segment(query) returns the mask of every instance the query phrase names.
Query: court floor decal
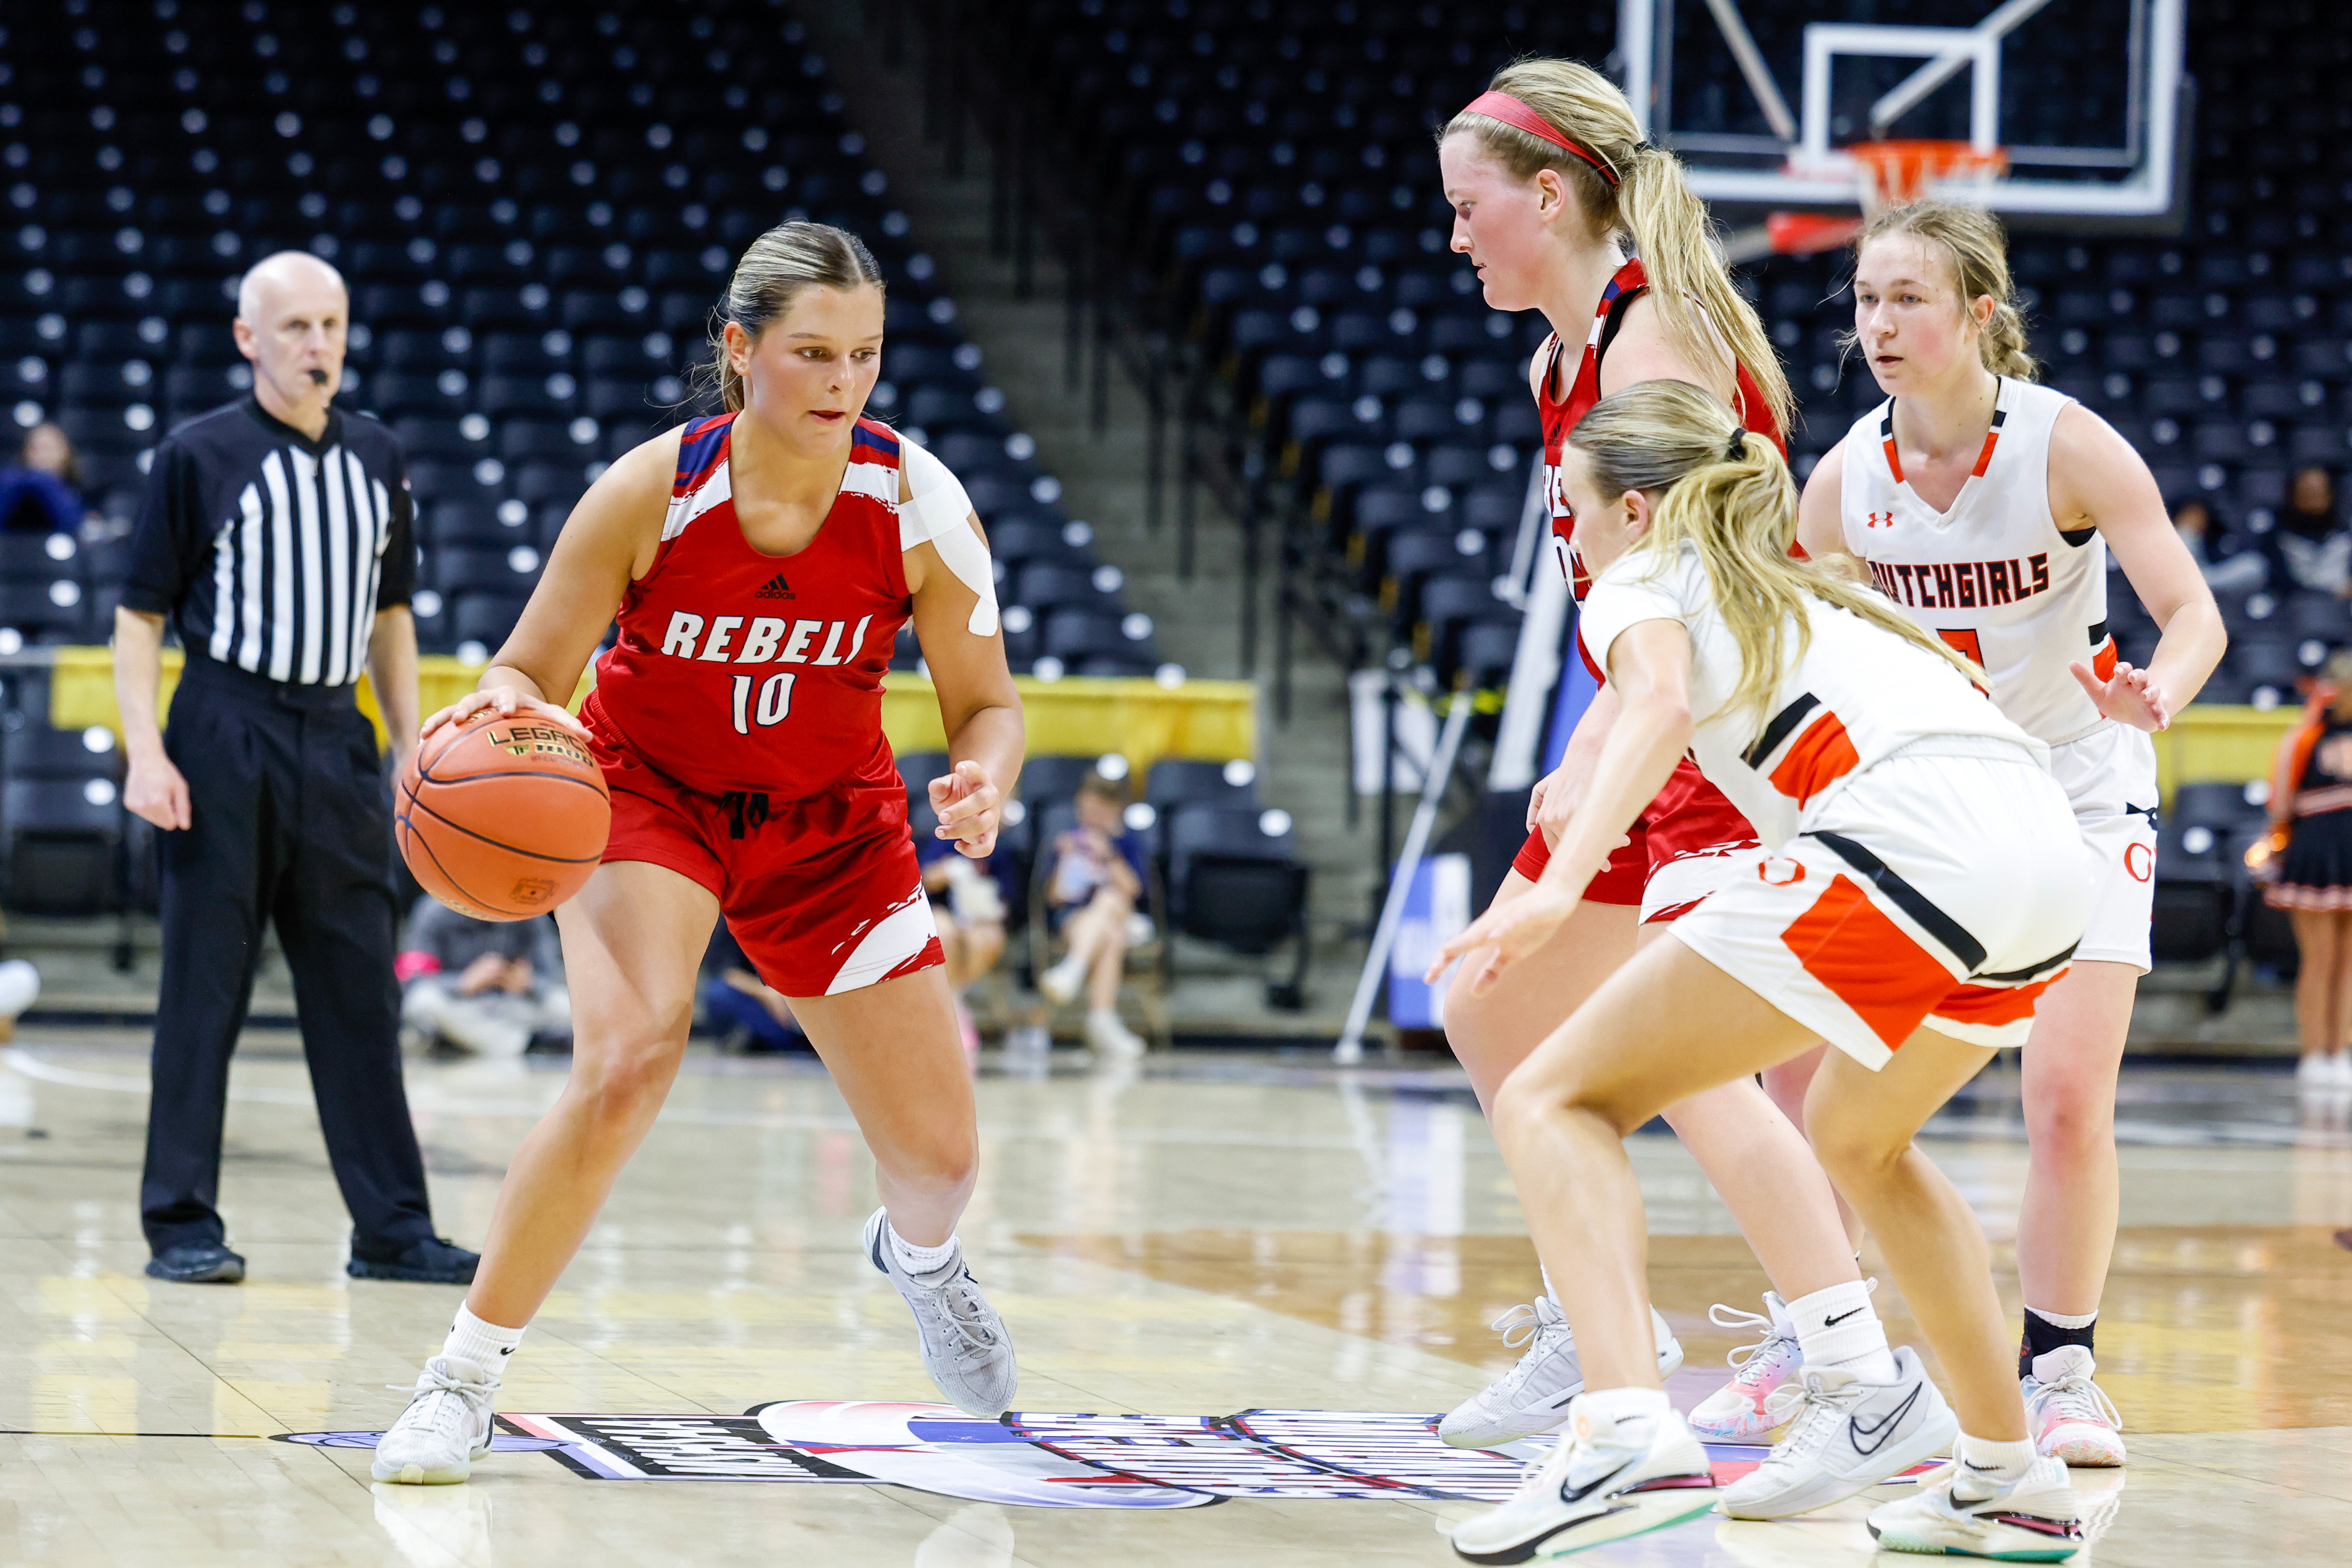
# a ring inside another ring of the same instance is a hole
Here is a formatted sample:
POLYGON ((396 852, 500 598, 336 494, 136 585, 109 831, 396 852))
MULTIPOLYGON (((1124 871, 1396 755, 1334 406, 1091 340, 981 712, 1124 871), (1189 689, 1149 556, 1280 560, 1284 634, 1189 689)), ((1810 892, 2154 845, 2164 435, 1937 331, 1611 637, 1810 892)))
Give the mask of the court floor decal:
MULTIPOLYGON (((1013 1413, 990 1422, 939 1404, 785 1400, 756 1406, 742 1415, 500 1415, 493 1452, 545 1454, 582 1478, 604 1480, 896 1484, 964 1500, 1059 1508, 1160 1509, 1200 1507, 1234 1498, 1429 1500, 1501 1502, 1516 1489, 1527 1465, 1549 1450, 1549 1436, 1490 1450, 1453 1448, 1436 1438, 1436 1415, 1257 1409, 1225 1416, 1013 1413)), ((1767 1453, 1761 1446, 1707 1446, 1718 1485, 1748 1473, 1767 1453)), ((315 1446, 373 1448, 380 1433, 350 1431, 285 1434, 277 1440, 315 1446)))

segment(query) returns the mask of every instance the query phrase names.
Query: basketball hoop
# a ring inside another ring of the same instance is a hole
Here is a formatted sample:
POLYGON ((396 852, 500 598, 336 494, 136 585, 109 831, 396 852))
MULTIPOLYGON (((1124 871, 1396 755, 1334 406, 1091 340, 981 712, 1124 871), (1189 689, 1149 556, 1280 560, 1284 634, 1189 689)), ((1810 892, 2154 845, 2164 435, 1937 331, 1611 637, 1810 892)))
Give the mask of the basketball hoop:
MULTIPOLYGON (((1833 186, 1851 181, 1857 190, 1863 217, 1790 210, 1772 213, 1762 226, 1728 237, 1725 247, 1727 259, 1736 264, 1771 254, 1810 255, 1848 245, 1860 236, 1867 221, 1888 208, 1917 199, 1934 186, 1980 204, 1993 180, 2008 169, 2008 156, 2000 147, 1979 148, 1965 141, 1891 140, 1854 143, 1832 151, 1827 158, 1803 163, 1792 159, 1784 173, 1833 186)), ((1841 199, 1826 189, 1822 199, 1825 205, 1841 199)))
POLYGON ((2009 166, 2006 153, 1999 148, 1979 148, 1963 141, 1894 140, 1850 144, 1844 150, 1858 172, 1861 201, 1866 216, 1918 199, 1930 184, 1971 186, 1979 194, 2009 166))

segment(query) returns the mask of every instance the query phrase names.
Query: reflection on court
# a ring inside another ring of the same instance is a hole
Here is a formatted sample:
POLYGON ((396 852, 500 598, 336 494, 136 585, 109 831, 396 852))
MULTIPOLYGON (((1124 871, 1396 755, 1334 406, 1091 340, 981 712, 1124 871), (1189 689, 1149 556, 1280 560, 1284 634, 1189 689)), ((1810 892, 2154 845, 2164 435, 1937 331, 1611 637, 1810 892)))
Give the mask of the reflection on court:
MULTIPOLYGON (((887 1484, 593 1480, 541 1450, 497 1454, 461 1489, 369 1488, 365 1449, 268 1441, 286 1434, 379 1430, 458 1297, 454 1289, 351 1281, 340 1272, 345 1238, 291 1041, 256 1036, 236 1069, 223 1205, 253 1271, 245 1287, 169 1287, 143 1279, 134 1195, 143 1117, 142 1041, 82 1033, 21 1039, 0 1091, 24 1120, 0 1131, 0 1246, 11 1266, 0 1305, 0 1560, 34 1563, 604 1563, 814 1561, 970 1568, 1022 1563, 1445 1563, 1439 1526, 1481 1505, 1440 1497, 1245 1499, 1171 1509, 1059 1509, 887 1484)), ((1024 1411, 1214 1419, 1253 1410, 1433 1414, 1479 1386, 1510 1358, 1487 1325, 1537 1283, 1507 1175, 1459 1079, 1439 1071, 1370 1072, 1346 1083, 1313 1066, 1188 1054, 1143 1076, 983 1079, 984 1179, 963 1235, 1022 1351, 1024 1411)), ((2097 1563, 2334 1563, 2352 1532, 2352 1257, 2332 1237, 2352 1223, 2352 1144, 2340 1116, 2260 1074, 2137 1073, 2126 1086, 2125 1227, 2100 1337, 2103 1381, 2124 1410, 2134 1463, 2123 1475, 2077 1478, 2102 1500, 2097 1563)), ((510 1372, 502 1409, 619 1419, 637 1436, 765 1431, 747 1412, 781 1401, 936 1401, 897 1296, 858 1257, 856 1227, 874 1201, 865 1150, 824 1079, 803 1067, 699 1058, 510 1372)), ((1667 1138, 1633 1143, 1654 1221, 1653 1288, 1690 1355, 1674 1387, 1687 1404, 1726 1374, 1710 1301, 1753 1307, 1765 1283, 1696 1170, 1667 1138)), ((558 1082, 544 1067, 412 1066, 437 1214, 458 1239, 478 1238, 507 1154, 558 1082)), ((1740 1526, 1712 1519, 1589 1555, 1596 1564, 1840 1564, 1870 1558, 1860 1501, 1795 1523, 1740 1526)), ((2024 1164, 2010 1082, 1993 1074, 1937 1129, 1935 1150, 1986 1217, 2001 1267, 2024 1164)), ((1915 1331, 1890 1284, 1877 1299, 1897 1338, 1915 1331)))

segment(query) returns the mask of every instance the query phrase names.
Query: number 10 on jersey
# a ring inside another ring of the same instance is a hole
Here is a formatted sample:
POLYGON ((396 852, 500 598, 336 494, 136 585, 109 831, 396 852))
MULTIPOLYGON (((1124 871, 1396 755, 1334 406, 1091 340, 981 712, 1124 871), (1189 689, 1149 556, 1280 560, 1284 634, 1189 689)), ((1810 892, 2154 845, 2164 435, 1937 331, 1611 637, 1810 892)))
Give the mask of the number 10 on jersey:
POLYGON ((737 732, 749 735, 752 719, 761 727, 774 726, 789 715, 793 686, 796 677, 792 673, 780 673, 770 676, 760 687, 755 710, 752 704, 753 676, 744 674, 732 677, 732 721, 737 732))

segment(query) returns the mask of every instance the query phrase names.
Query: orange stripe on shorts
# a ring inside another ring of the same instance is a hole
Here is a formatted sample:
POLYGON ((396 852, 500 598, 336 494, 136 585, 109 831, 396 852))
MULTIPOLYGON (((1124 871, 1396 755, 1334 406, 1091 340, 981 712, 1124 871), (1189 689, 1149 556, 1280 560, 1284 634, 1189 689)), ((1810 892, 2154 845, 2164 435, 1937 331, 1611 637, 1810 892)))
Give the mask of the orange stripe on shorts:
POLYGON ((1858 755, 1844 727, 1833 712, 1825 711, 1797 740, 1769 776, 1773 786, 1802 805, 1858 765, 1858 755))
POLYGON ((1998 1026, 2029 1018, 2033 1015, 2037 999, 2059 976, 2055 974, 2017 987, 1990 987, 1962 984, 1933 1007, 1934 1016, 1959 1023, 1998 1026))
POLYGON ((1805 970, 1855 1013, 1891 1050, 1898 1047, 1956 988, 1951 973, 1873 903, 1858 884, 1842 873, 1833 876, 1824 893, 1782 932, 1782 940, 1805 970))

